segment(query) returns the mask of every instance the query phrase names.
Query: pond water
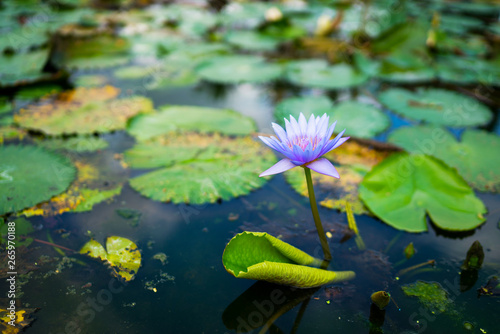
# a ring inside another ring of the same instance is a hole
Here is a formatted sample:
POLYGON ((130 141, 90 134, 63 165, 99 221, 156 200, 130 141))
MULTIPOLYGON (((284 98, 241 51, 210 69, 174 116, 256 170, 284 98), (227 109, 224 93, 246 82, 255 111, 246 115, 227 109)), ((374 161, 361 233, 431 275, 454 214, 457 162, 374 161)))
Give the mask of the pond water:
MULTIPOLYGON (((329 237, 333 258, 327 269, 338 271, 351 270, 357 274, 354 280, 308 289, 296 289, 264 282, 234 278, 222 266, 222 256, 225 246, 234 235, 243 231, 265 231, 318 258, 323 256, 307 198, 294 190, 282 174, 276 175, 260 188, 237 198, 201 204, 167 203, 144 197, 126 181, 150 172, 151 168, 129 168, 122 156, 138 142, 128 131, 120 129, 95 135, 109 143, 107 147, 93 152, 65 152, 72 161, 91 162, 98 170, 105 190, 122 183, 120 194, 97 204, 88 212, 64 212, 26 217, 34 231, 26 235, 35 239, 27 248, 17 248, 17 308, 38 308, 32 316, 36 319, 24 330, 28 333, 267 333, 499 333, 500 327, 495 316, 500 310, 499 290, 492 289, 494 295, 479 295, 478 290, 500 271, 500 194, 475 190, 475 194, 486 206, 485 222, 476 228, 461 232, 440 228, 427 217, 428 232, 410 233, 391 227, 373 215, 356 214, 357 226, 366 248, 360 249, 348 228, 346 213, 320 206, 319 212, 329 237), (113 276, 110 269, 99 261, 77 253, 90 237, 103 244, 108 236, 126 237, 138 245, 143 263, 132 281, 125 282, 113 276), (427 302, 405 294, 403 288, 418 281, 433 282, 446 291, 441 301, 436 294, 427 302), (484 249, 484 261, 480 269, 468 271, 461 269, 469 249, 477 239, 484 249), (371 305, 370 296, 374 291, 388 291, 393 300, 382 312, 371 305), (408 260, 403 251, 412 242, 416 253, 408 260), (118 214, 121 209, 134 210, 137 220, 118 214), (410 268, 432 260, 433 264, 410 268), (46 241, 64 248, 38 242, 46 241)), ((357 99, 374 102, 379 91, 396 87, 414 89, 420 87, 446 89, 470 96, 479 91, 477 100, 486 101, 493 116, 479 127, 489 133, 500 134, 498 115, 498 82, 469 84, 434 81, 424 83, 387 81, 381 76, 354 88, 329 89, 305 87, 281 80, 259 83, 221 84, 205 80, 181 87, 145 88, 152 76, 136 79, 117 79, 114 70, 132 65, 154 70, 154 61, 136 56, 124 64, 98 69, 72 69, 69 77, 58 83, 65 89, 78 87, 81 79, 104 77, 105 83, 121 89, 121 97, 138 95, 150 98, 155 108, 166 105, 183 105, 230 109, 252 119, 259 134, 271 134, 275 107, 283 98, 298 96, 327 97, 334 102, 357 99)), ((368 138, 385 143, 394 130, 419 123, 376 103, 390 121, 389 126, 368 138)), ((4 146, 31 145, 47 139, 48 128, 37 129, 37 125, 30 125, 24 138, 5 138, 4 146)), ((20 99, 18 95, 19 83, 13 86, 5 85, 4 95, 15 102, 11 112, 19 114, 21 109, 36 103, 37 98, 20 99)), ((498 59, 498 34, 487 42, 494 49, 476 59, 498 59)), ((467 130, 462 126, 447 129, 458 139, 467 130)), ((10 211, 3 214, 7 222, 18 218, 10 211)), ((0 291, 8 291, 8 281, 1 280, 0 291)), ((2 297, 2 309, 6 308, 9 299, 2 297)), ((23 129, 23 121, 18 121, 13 127, 23 129)), ((318 186, 317 191, 320 198, 324 189, 318 186)), ((67 139, 75 135, 55 135, 67 139)))

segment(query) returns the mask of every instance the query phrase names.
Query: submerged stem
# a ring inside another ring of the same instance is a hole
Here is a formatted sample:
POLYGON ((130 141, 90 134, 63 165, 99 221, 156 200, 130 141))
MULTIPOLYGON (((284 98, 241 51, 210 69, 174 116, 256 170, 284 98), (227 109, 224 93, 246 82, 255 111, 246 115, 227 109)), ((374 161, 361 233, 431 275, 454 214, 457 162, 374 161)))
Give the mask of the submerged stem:
POLYGON ((330 261, 332 258, 328 244, 324 230, 320 219, 316 201, 313 186, 310 169, 306 167, 304 167, 306 178, 307 184, 310 203, 313 216, 316 227, 321 244, 323 251, 325 260, 330 261))

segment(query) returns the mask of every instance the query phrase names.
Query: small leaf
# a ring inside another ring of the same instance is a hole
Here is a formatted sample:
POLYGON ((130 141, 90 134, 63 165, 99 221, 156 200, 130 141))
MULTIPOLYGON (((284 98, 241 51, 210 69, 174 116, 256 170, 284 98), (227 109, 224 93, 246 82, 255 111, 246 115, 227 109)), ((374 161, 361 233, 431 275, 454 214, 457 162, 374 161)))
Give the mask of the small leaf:
POLYGON ((127 282, 133 280, 141 265, 141 254, 138 249, 136 244, 130 240, 122 237, 112 236, 107 238, 106 244, 107 252, 101 244, 93 239, 88 242, 81 248, 80 253, 107 262, 111 267, 115 276, 123 279, 127 282))
POLYGON ((406 258, 409 259, 414 256, 415 252, 415 248, 414 247, 413 242, 411 242, 405 247, 404 252, 406 258))
POLYGON ((312 257, 306 253, 264 232, 242 232, 234 237, 227 245, 223 254, 223 264, 227 271, 235 277, 268 281, 274 283, 293 286, 301 288, 309 288, 331 283, 352 279, 356 276, 353 271, 337 272, 329 271, 305 266, 307 265, 319 265, 321 261, 312 257))

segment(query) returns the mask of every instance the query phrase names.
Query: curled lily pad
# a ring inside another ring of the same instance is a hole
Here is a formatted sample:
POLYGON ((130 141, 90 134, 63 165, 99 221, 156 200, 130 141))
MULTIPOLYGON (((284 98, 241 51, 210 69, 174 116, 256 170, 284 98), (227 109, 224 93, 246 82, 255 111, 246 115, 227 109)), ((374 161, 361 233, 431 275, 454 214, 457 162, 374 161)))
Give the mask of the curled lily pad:
POLYGON ((44 149, 32 146, 4 146, 0 148, 0 184, 0 215, 10 212, 15 212, 38 203, 49 200, 53 196, 59 194, 66 190, 75 177, 76 170, 70 161, 63 156, 48 151, 44 149))
POLYGON ((302 288, 310 288, 332 283, 349 280, 355 278, 355 273, 351 271, 335 272, 306 266, 311 265, 319 265, 321 261, 294 247, 289 244, 263 232, 242 232, 230 240, 225 249, 222 258, 223 264, 226 270, 235 277, 267 281, 273 283, 292 286, 302 288))
POLYGON ((146 197, 160 201, 179 203, 185 202, 194 204, 213 203, 219 199, 226 200, 239 196, 248 194, 252 190, 259 188, 266 182, 266 178, 258 178, 258 174, 270 164, 275 161, 274 155, 250 138, 230 138, 216 134, 212 135, 201 135, 193 133, 181 133, 165 136, 159 136, 138 144, 131 149, 125 152, 125 162, 136 168, 162 168, 134 178, 130 180, 130 185, 146 197))
POLYGON ((39 103, 20 110, 14 118, 15 122, 26 128, 41 131, 49 135, 72 134, 88 134, 98 132, 107 132, 124 128, 128 119, 137 114, 151 112, 153 107, 151 100, 140 96, 116 99, 120 89, 110 86, 99 88, 79 88, 48 97, 39 103))
POLYGON ((379 98, 388 108, 409 118, 420 121, 424 121, 435 124, 456 127, 484 125, 488 123, 492 118, 492 113, 487 107, 474 99, 457 93, 440 89, 428 88, 430 89, 418 89, 414 92, 398 88, 395 88, 387 90, 380 94, 379 98))
POLYGON ((393 143, 399 145, 408 151, 414 153, 423 153, 431 155, 442 160, 450 166, 455 167, 463 178, 472 186, 482 191, 489 191, 500 192, 500 172, 498 166, 500 166, 500 157, 497 152, 500 152, 500 137, 492 133, 478 130, 466 130, 462 135, 461 141, 459 143, 452 134, 443 128, 435 126, 418 126, 416 127, 406 127, 400 128, 392 132, 388 140, 393 143))
POLYGON ((198 75, 202 78, 212 82, 228 84, 247 82, 254 83, 260 83, 272 81, 278 79, 282 73, 282 69, 281 65, 267 62, 262 58, 257 56, 247 56, 241 55, 239 56, 225 56, 215 57, 200 64, 196 69, 198 75))
POLYGON ((286 67, 286 78, 292 83, 301 86, 313 87, 329 89, 340 89, 358 86, 364 83, 368 80, 368 76, 361 72, 359 72, 351 66, 346 64, 329 65, 325 60, 300 60, 288 63, 286 67))
POLYGON ((134 279, 141 265, 141 254, 136 244, 130 240, 126 238, 115 236, 107 237, 106 244, 107 252, 102 245, 93 239, 86 243, 80 250, 80 254, 84 254, 94 258, 100 259, 110 265, 114 276, 122 279, 127 282, 134 279))
POLYGON ((156 113, 144 115, 139 115, 131 120, 127 128, 128 132, 139 140, 145 140, 160 135, 181 130, 188 131, 195 131, 203 133, 212 133, 216 132, 228 135, 247 135, 257 130, 253 120, 234 111, 226 109, 220 109, 190 106, 164 106, 156 113))
POLYGON ((427 230, 426 214, 441 229, 453 231, 464 231, 474 229, 484 222, 483 214, 486 213, 486 208, 481 200, 476 197, 473 191, 459 175, 455 169, 449 167, 439 160, 427 155, 410 155, 406 153, 399 153, 391 156, 373 168, 365 177, 361 183, 359 190, 360 196, 364 203, 375 215, 388 224, 398 229, 410 232, 423 232, 427 230))

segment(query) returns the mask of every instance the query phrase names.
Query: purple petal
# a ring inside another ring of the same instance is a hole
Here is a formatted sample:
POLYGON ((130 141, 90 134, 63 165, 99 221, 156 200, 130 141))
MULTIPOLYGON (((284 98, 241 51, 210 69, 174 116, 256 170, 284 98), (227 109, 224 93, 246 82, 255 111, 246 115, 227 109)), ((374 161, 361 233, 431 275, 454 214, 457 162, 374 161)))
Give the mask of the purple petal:
POLYGON ((279 138, 282 143, 286 145, 288 142, 286 133, 284 129, 279 125, 275 123, 272 123, 272 126, 276 134, 279 138))
POLYGON ((294 137, 295 137, 293 128, 290 123, 287 119, 283 119, 285 120, 285 127, 288 140, 290 140, 294 137))
POLYGON ((316 122, 314 118, 314 114, 313 116, 312 114, 308 122, 307 126, 307 130, 306 135, 312 138, 316 135, 316 122))
POLYGON ((259 139, 260 139, 268 146, 274 149, 274 150, 281 151, 281 148, 277 146, 275 142, 271 140, 271 138, 260 136, 259 135, 259 139))
POLYGON ((302 112, 301 112, 299 116, 298 125, 299 123, 300 132, 301 136, 304 136, 306 134, 307 130, 307 122, 305 117, 302 112))
POLYGON ((320 158, 322 159, 316 160, 308 164, 307 167, 319 173, 336 178, 340 178, 340 177, 337 171, 333 165, 330 161, 324 158, 320 158))
POLYGON ((292 160, 286 159, 282 159, 270 168, 259 175, 259 177, 261 177, 281 173, 292 168, 296 167, 297 166, 290 161, 292 160))
MULTIPOLYGON (((301 134, 301 133, 299 125, 296 119, 292 116, 290 116, 290 123, 293 130, 294 135, 295 133, 294 137, 302 135, 301 134)), ((289 134, 287 130, 288 138, 291 139, 290 132, 289 134)))
POLYGON ((350 138, 351 137, 345 137, 340 139, 339 139, 337 143, 334 145, 333 149, 337 148, 338 147, 350 138))

